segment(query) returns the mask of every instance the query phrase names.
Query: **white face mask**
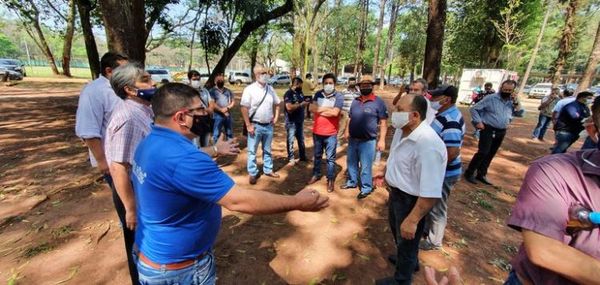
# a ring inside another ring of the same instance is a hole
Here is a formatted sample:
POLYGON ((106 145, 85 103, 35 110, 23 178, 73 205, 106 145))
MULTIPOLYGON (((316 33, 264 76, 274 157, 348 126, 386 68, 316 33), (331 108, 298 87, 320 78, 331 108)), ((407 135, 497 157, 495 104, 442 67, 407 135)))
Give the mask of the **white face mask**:
POLYGON ((270 78, 271 77, 267 74, 263 74, 258 77, 258 82, 262 84, 265 84, 270 78))
POLYGON ((432 101, 430 102, 431 104, 431 108, 437 111, 438 111, 442 106, 439 101, 432 101))
POLYGON ((199 88, 201 86, 201 82, 198 80, 192 80, 190 86, 194 88, 199 88))
POLYGON ((334 85, 332 84, 325 84, 324 87, 324 91, 326 94, 330 94, 334 92, 335 90, 334 85))
POLYGON ((407 125, 409 121, 409 112, 393 112, 392 114, 391 123, 392 121, 392 126, 397 129, 400 129, 407 125))

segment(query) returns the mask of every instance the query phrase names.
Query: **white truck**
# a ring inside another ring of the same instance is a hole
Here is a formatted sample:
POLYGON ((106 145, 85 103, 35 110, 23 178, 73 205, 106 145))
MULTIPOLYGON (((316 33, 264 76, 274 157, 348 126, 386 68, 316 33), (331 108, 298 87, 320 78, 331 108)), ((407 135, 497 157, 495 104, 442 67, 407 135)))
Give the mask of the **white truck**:
POLYGON ((460 81, 458 96, 458 103, 469 105, 472 103, 472 94, 483 88, 483 87, 486 82, 491 82, 494 90, 498 91, 502 82, 509 79, 517 81, 519 77, 517 72, 500 69, 480 69, 464 68, 462 74, 460 81))

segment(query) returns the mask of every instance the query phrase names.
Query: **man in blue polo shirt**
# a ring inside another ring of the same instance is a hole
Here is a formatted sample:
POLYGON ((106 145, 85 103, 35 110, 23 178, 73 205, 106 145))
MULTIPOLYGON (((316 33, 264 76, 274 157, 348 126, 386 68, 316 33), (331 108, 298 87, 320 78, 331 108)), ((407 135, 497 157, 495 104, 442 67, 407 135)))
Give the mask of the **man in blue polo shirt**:
POLYGON ((132 165, 132 181, 136 195, 137 217, 136 241, 137 249, 134 253, 137 262, 140 284, 175 284, 197 284, 198 280, 203 280, 201 284, 214 284, 216 278, 214 257, 212 250, 221 222, 221 205, 230 210, 253 214, 270 214, 293 210, 318 211, 328 206, 328 198, 311 189, 304 189, 294 196, 277 195, 264 191, 256 191, 237 188, 230 177, 221 170, 209 154, 234 154, 240 151, 234 142, 222 140, 212 147, 199 150, 192 144, 192 139, 209 127, 207 113, 200 100, 198 91, 184 84, 168 83, 159 88, 153 100, 152 107, 155 117, 155 122, 149 135, 138 145, 132 165))
POLYGON ((372 92, 373 81, 368 77, 364 76, 359 83, 361 96, 357 97, 352 103, 349 112, 348 126, 345 132, 345 136, 348 140, 347 159, 348 175, 348 179, 345 184, 340 188, 345 189, 356 188, 360 180, 360 193, 358 194, 357 199, 363 199, 370 195, 373 190, 372 175, 372 167, 375 155, 375 150, 382 151, 385 149, 385 140, 387 129, 387 121, 388 115, 387 108, 384 101, 372 92), (359 168, 360 170, 360 178, 359 180, 359 168))
POLYGON ((586 91, 580 93, 576 96, 576 100, 564 106, 560 112, 554 126, 556 142, 551 154, 565 153, 572 144, 579 139, 579 135, 585 128, 583 124, 585 118, 590 117, 590 110, 586 103, 595 96, 593 93, 586 91))
POLYGON ((458 91, 456 87, 452 86, 447 86, 432 91, 431 105, 433 109, 437 110, 437 114, 431 126, 441 138, 446 146, 448 159, 448 162, 442 187, 442 196, 429 213, 426 223, 426 227, 425 231, 427 238, 420 243, 419 247, 423 250, 441 249, 442 242, 447 221, 447 211, 448 199, 451 191, 460 178, 461 172, 461 161, 460 152, 464 135, 466 130, 462 114, 455 104, 458 97, 458 91))
POLYGON ((298 143, 298 147, 299 161, 307 161, 304 138, 304 109, 309 105, 309 101, 305 100, 302 89, 303 80, 299 77, 295 77, 292 85, 288 91, 284 95, 285 113, 285 127, 287 134, 287 139, 286 143, 288 155, 289 164, 294 166, 297 161, 294 157, 294 148, 293 150, 294 139, 296 139, 298 143))

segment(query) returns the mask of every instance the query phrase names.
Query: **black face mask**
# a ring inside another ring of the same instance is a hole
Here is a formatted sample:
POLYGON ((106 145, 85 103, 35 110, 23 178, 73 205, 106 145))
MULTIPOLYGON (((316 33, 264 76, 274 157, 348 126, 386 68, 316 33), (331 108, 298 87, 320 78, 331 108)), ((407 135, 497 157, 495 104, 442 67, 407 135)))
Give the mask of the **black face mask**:
POLYGON ((503 99, 507 99, 511 97, 512 93, 508 92, 501 92, 500 94, 503 99))
POLYGON ((194 115, 192 116, 193 120, 192 126, 190 127, 190 131, 194 134, 198 136, 201 136, 205 134, 210 132, 210 123, 211 118, 208 114, 206 115, 194 115))
POLYGON ((372 88, 360 88, 361 95, 366 96, 367 96, 372 93, 372 88))
POLYGON ((297 87, 293 89, 295 90, 293 91, 300 92, 302 91, 302 87, 297 87))
POLYGON ((218 88, 223 88, 224 86, 224 81, 217 81, 216 85, 217 85, 218 88))

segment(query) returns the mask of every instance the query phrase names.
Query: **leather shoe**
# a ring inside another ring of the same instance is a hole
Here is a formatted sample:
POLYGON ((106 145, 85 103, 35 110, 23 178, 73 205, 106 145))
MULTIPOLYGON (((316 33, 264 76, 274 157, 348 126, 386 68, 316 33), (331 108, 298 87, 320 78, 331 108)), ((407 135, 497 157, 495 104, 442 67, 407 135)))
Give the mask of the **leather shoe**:
POLYGON ((493 186, 493 183, 492 183, 488 180, 486 176, 477 176, 476 179, 483 183, 487 185, 493 186))
POLYGON ((360 200, 365 198, 369 196, 372 192, 366 193, 364 193, 360 192, 357 196, 357 200, 360 200))
POLYGON ((329 192, 330 193, 334 191, 334 181, 332 180, 328 180, 327 185, 327 192, 329 192))
POLYGON ((312 176, 308 183, 309 184, 313 184, 320 180, 320 177, 314 176, 312 176))
POLYGON ((470 175, 466 174, 464 176, 466 181, 468 181, 468 182, 473 184, 477 184, 477 182, 474 175, 470 175))
POLYGON ((353 186, 346 184, 343 185, 339 188, 341 189, 345 189, 343 190, 348 189, 356 189, 357 187, 358 186, 353 186))
POLYGON ((278 174, 273 172, 271 173, 266 173, 263 175, 273 178, 278 178, 281 176, 278 174))
POLYGON ((249 178, 249 182, 251 185, 255 185, 257 182, 257 177, 255 176, 250 175, 249 178))

